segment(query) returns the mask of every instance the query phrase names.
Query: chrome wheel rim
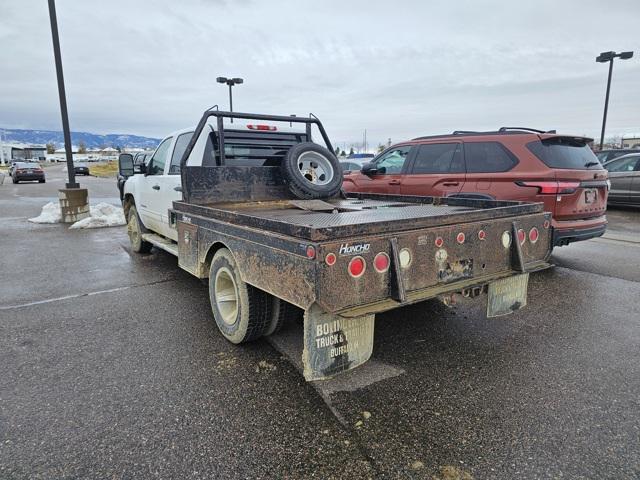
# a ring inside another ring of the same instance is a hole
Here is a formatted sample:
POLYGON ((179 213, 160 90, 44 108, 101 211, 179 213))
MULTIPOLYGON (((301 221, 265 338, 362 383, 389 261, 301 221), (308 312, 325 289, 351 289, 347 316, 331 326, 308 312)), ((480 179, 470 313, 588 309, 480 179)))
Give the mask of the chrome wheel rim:
POLYGON ((310 183, 316 185, 325 185, 331 182, 334 177, 335 173, 334 169, 330 161, 325 156, 315 152, 304 152, 298 159, 298 167, 303 178, 310 183))
POLYGON ((231 272, 225 267, 221 267, 216 273, 214 285, 215 299, 217 309, 221 316, 224 323, 230 326, 236 322, 238 311, 238 295, 236 283, 231 272))

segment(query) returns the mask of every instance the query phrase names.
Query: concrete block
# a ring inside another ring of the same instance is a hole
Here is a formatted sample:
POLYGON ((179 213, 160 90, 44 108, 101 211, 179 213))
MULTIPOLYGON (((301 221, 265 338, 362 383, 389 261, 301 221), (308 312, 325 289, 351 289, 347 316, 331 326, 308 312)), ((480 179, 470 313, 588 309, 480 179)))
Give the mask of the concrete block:
POLYGON ((62 219, 62 223, 73 223, 89 216, 90 215, 90 211, 88 199, 88 189, 76 188, 72 189, 59 189, 59 201, 61 209, 62 219))

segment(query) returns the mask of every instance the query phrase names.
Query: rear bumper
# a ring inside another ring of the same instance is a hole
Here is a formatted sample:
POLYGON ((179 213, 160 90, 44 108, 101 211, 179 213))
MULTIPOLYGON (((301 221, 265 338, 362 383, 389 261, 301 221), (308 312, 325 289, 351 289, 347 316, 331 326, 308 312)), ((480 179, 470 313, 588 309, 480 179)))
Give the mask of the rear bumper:
POLYGON ((594 219, 567 222, 557 221, 553 221, 553 246, 564 246, 577 241, 582 241, 601 236, 605 233, 608 222, 605 215, 594 219))
POLYGON ((16 174, 15 177, 17 181, 27 181, 42 180, 45 178, 44 174, 16 174))

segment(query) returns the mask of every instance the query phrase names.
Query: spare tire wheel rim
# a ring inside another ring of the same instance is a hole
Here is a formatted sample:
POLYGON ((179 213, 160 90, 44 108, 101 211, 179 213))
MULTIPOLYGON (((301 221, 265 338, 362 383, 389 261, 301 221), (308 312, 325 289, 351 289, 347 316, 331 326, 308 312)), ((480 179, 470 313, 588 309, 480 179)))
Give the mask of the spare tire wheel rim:
POLYGON ((232 274, 228 268, 222 266, 216 273, 214 286, 215 296, 215 300, 218 311, 221 315, 224 323, 230 326, 236 323, 238 311, 238 293, 236 283, 232 274))
POLYGON ((316 152, 303 152, 298 159, 297 164, 303 178, 310 183, 316 185, 327 185, 334 179, 334 169, 330 161, 323 155, 316 152))

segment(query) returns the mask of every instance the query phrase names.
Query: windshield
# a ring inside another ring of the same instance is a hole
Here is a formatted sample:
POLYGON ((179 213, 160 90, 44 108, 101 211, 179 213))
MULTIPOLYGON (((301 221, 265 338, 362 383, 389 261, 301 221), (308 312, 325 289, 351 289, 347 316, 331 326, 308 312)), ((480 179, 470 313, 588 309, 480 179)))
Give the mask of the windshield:
POLYGON ((554 137, 554 138, 537 141, 527 144, 527 148, 537 157, 550 168, 567 169, 588 169, 592 168, 601 169, 600 163, 595 155, 583 139, 568 137, 554 137))

